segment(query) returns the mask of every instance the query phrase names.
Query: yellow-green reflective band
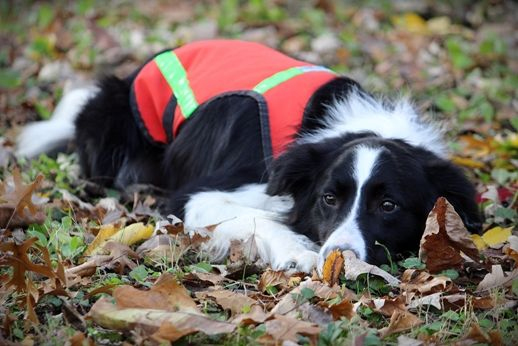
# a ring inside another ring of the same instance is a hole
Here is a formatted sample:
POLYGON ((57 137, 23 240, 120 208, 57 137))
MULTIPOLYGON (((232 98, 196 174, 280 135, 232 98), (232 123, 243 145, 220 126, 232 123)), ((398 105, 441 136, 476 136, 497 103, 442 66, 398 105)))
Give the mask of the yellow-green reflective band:
POLYGON ((263 94, 269 90, 282 83, 294 77, 303 73, 310 72, 320 72, 324 71, 328 72, 333 73, 332 71, 324 67, 320 66, 304 66, 300 67, 293 67, 279 72, 265 79, 255 86, 253 90, 261 94, 263 94))
POLYGON ((183 114, 185 118, 188 118, 199 106, 197 101, 187 79, 187 74, 178 57, 172 51, 168 51, 155 56, 154 60, 162 74, 172 89, 183 114))

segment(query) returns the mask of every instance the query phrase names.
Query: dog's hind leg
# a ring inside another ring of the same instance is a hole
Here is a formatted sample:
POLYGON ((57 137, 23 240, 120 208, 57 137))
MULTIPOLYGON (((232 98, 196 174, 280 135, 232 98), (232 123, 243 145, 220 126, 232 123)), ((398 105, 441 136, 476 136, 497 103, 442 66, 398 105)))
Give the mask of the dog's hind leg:
POLYGON ((292 202, 290 198, 266 195, 264 184, 251 184, 230 192, 214 191, 200 192, 191 196, 185 207, 185 224, 187 228, 202 227, 216 224, 212 237, 205 247, 213 261, 221 261, 228 253, 232 240, 250 241, 257 246, 257 253, 263 262, 270 264, 274 270, 283 270, 291 272, 309 272, 316 264, 318 247, 306 237, 294 232, 282 222, 283 215, 291 206, 292 202))
POLYGON ((33 158, 42 153, 47 153, 64 146, 69 142, 73 140, 75 132, 74 121, 88 100, 98 92, 98 87, 94 86, 87 87, 73 90, 65 95, 56 108, 50 120, 41 121, 26 125, 18 137, 16 155, 24 157, 33 158))

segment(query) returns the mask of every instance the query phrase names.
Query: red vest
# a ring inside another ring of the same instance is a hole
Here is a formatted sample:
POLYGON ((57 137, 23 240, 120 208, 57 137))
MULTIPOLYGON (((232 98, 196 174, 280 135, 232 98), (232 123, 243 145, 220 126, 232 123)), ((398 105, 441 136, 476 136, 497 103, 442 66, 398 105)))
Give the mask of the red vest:
POLYGON ((277 157, 294 138, 301 125, 305 107, 313 93, 322 85, 336 77, 334 73, 324 68, 291 58, 261 44, 232 40, 212 40, 195 42, 176 49, 163 52, 144 65, 138 73, 132 85, 131 101, 133 110, 148 135, 154 142, 167 143, 171 141, 177 136, 183 122, 194 113, 198 107, 223 94, 246 92, 258 100, 260 113, 264 119, 262 128, 270 129, 263 139, 269 139, 270 143, 264 143, 265 155, 277 157))

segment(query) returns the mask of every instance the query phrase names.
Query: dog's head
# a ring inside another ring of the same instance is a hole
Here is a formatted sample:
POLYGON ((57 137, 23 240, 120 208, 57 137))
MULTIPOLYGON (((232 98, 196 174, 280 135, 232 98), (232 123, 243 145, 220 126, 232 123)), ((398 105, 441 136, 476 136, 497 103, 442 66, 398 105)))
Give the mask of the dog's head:
POLYGON ((384 263, 387 259, 384 248, 375 242, 385 245, 393 255, 417 250, 427 216, 437 198, 442 195, 451 202, 470 231, 479 231, 480 218, 475 199, 475 190, 460 169, 429 151, 408 144, 399 139, 384 139, 371 133, 345 135, 317 142, 295 145, 275 161, 267 190, 270 195, 290 194, 294 200, 294 206, 287 217, 289 222, 297 231, 305 234, 322 245, 320 256, 321 263, 332 249, 351 249, 361 258, 372 263, 384 263))
POLYGON ((112 185, 122 189, 134 184, 152 184, 157 186, 164 181, 161 177, 161 149, 153 146, 144 138, 132 115, 129 103, 129 87, 128 83, 115 77, 108 77, 101 81, 100 90, 85 106, 76 120, 76 144, 83 173, 87 178, 103 185, 112 185))

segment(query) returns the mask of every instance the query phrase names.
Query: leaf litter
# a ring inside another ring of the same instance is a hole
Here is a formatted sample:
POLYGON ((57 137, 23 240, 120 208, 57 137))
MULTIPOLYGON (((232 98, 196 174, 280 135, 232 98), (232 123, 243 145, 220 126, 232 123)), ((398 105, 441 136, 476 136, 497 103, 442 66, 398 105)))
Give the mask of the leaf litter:
MULTIPOLYGON (((515 11, 510 3, 475 4, 463 14, 445 4, 440 10, 432 4, 423 11, 418 1, 408 5, 391 4, 391 12, 375 6, 345 7, 340 2, 322 1, 295 9, 281 1, 238 5, 222 11, 220 5, 200 4, 207 12, 186 4, 179 5, 181 15, 165 4, 153 3, 137 14, 127 15, 132 9, 123 4, 119 7, 93 8, 87 2, 53 11, 39 2, 24 8, 23 24, 35 30, 19 30, 19 23, 8 21, 7 53, 0 57, 1 88, 7 92, 0 97, 0 260, 1 342, 76 344, 164 343, 179 341, 194 344, 369 344, 518 343, 516 311, 518 291, 517 199, 518 134, 515 74, 518 68, 512 57, 517 48, 509 21, 515 11), (479 202, 486 221, 481 235, 470 235, 447 200, 440 199, 430 213, 417 260, 379 267, 361 261, 349 252, 336 252, 326 259, 322 274, 288 276, 255 263, 253 242, 233 242, 230 257, 224 264, 210 263, 199 247, 208 239, 215 226, 194 230, 185 229, 182 221, 172 217, 163 218, 156 212, 157 200, 140 188, 121 194, 78 180, 73 157, 69 169, 49 157, 15 164, 12 155, 14 125, 49 115, 59 94, 84 77, 91 78, 94 66, 112 66, 120 76, 134 69, 152 51, 192 39, 230 36, 254 38, 289 51, 295 56, 344 71, 378 90, 398 90, 410 84, 422 109, 436 113, 451 131, 453 161, 468 168, 477 184, 479 202), (77 249, 74 256, 64 257, 65 247, 77 249), (83 323, 68 323, 71 314, 83 323), (80 75, 65 66, 80 67, 80 75), (65 227, 63 215, 74 221, 65 227), (179 26, 170 28, 169 17, 179 26)), ((20 11, 17 3, 7 10, 20 11)))

